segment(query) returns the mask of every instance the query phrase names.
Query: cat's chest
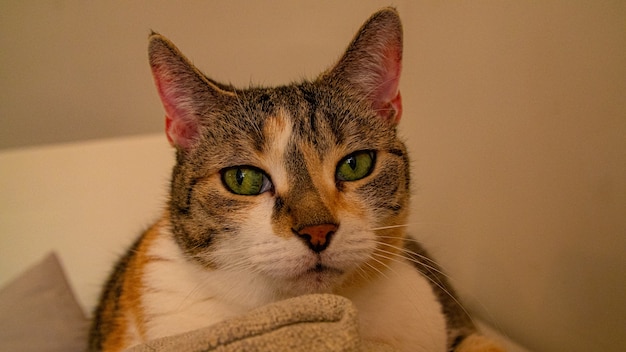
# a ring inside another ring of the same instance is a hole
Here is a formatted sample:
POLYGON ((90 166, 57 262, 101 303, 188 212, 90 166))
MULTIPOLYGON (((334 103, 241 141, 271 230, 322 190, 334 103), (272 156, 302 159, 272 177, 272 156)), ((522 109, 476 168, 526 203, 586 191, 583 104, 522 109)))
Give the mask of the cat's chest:
POLYGON ((391 263, 383 274, 376 279, 361 287, 342 293, 356 305, 359 315, 361 333, 364 339, 374 341, 383 341, 392 345, 402 351, 445 351, 447 334, 445 318, 442 311, 442 306, 434 294, 429 282, 413 268, 410 263, 402 261, 396 261, 391 263))
POLYGON ((269 290, 263 290, 258 278, 244 272, 228 272, 206 269, 194 263, 189 262, 166 230, 161 229, 161 235, 150 244, 149 255, 160 260, 149 262, 144 268, 142 282, 143 289, 142 300, 143 316, 146 340, 172 335, 205 327, 245 313, 250 310, 276 300, 274 296, 269 290))
MULTIPOLYGON (((161 236, 151 246, 151 255, 165 259, 149 263, 145 268, 143 281, 145 290, 142 299, 145 323, 145 339, 152 339, 202 328, 245 313, 253 309, 282 299, 271 283, 249 273, 241 272, 227 272, 219 270, 207 270, 185 260, 181 251, 169 236, 161 236)), ((367 340, 382 341, 393 344, 401 350, 422 351, 444 351, 446 340, 445 320, 439 304, 428 282, 409 263, 396 261, 391 263, 386 271, 377 279, 363 284, 356 288, 349 288, 339 293, 352 300, 358 310, 362 337, 367 340)))

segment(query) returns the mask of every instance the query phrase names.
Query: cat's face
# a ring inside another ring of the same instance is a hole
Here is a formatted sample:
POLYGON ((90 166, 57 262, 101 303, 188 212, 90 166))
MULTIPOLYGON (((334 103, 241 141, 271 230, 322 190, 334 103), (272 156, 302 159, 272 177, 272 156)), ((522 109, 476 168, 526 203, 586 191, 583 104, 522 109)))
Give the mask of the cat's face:
POLYGON ((396 136, 396 126, 402 111, 398 86, 401 52, 401 29, 396 12, 389 10, 376 15, 365 24, 338 64, 315 81, 275 88, 255 88, 239 90, 213 82, 200 73, 164 38, 156 34, 151 37, 150 57, 154 75, 165 108, 168 137, 177 150, 177 162, 173 174, 170 211, 173 232, 184 251, 211 270, 227 270, 251 272, 275 283, 275 287, 286 294, 333 292, 345 282, 376 275, 382 267, 398 254, 403 236, 402 228, 408 211, 409 172, 405 146, 396 136))

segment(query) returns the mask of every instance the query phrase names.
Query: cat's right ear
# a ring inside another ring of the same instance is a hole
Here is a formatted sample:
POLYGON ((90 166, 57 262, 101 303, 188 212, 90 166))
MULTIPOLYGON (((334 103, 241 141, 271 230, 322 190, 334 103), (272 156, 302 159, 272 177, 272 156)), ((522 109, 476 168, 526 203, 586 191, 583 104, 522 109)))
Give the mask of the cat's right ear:
POLYGON ((206 78, 168 39, 157 33, 152 32, 149 39, 149 60, 154 80, 166 114, 166 134, 170 144, 179 149, 186 150, 192 148, 199 139, 202 127, 202 121, 201 117, 207 110, 207 105, 215 106, 222 96, 229 94, 218 87, 206 78))
POLYGON ((402 113, 402 104, 399 86, 402 62, 403 40, 403 34, 401 22, 397 11, 393 8, 385 8, 372 15, 363 25, 337 64, 324 76, 328 79, 346 83, 350 90, 356 89, 359 94, 363 95, 380 118, 393 124, 397 124, 400 120, 402 113))

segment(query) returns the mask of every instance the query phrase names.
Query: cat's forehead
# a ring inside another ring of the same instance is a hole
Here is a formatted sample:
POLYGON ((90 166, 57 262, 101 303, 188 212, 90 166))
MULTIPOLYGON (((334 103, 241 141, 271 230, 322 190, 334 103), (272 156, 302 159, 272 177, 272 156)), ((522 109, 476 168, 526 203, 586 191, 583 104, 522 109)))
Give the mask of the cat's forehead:
POLYGON ((251 124, 255 126, 241 126, 250 133, 259 133, 258 137, 265 143, 272 143, 278 132, 288 129, 292 139, 298 142, 308 143, 321 151, 340 145, 348 144, 357 145, 361 142, 372 141, 388 138, 393 128, 379 119, 371 108, 358 100, 326 87, 312 83, 304 83, 295 85, 264 89, 253 89, 244 91, 237 95, 239 101, 237 107, 244 110, 238 113, 244 117, 244 125, 251 124))
POLYGON ((279 169, 288 164, 290 169, 297 170, 301 167, 293 163, 308 161, 321 162, 326 159, 332 167, 342 158, 358 150, 378 150, 389 149, 396 139, 394 127, 380 119, 369 106, 333 90, 315 83, 307 83, 273 88, 254 88, 234 91, 233 97, 223 101, 221 106, 210 106, 218 112, 208 112, 204 114, 202 147, 192 151, 196 157, 195 168, 202 174, 206 168, 216 170, 235 165, 251 165, 268 171, 279 169))

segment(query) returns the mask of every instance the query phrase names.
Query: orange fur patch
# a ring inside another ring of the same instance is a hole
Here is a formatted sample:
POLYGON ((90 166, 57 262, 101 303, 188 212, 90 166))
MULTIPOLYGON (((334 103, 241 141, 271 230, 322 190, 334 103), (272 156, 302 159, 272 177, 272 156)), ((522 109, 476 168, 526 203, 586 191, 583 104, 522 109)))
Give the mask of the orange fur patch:
MULTIPOLYGON (((161 220, 156 223, 143 234, 136 253, 129 262, 124 276, 123 289, 119 301, 119 305, 118 309, 123 313, 116 318, 115 329, 108 336, 102 348, 107 351, 120 351, 128 347, 133 336, 128 336, 129 326, 136 326, 139 337, 142 341, 145 337, 145 316, 142 305, 141 298, 145 288, 142 279, 144 276, 144 270, 147 264, 154 261, 162 260, 162 258, 158 258, 148 255, 149 249, 153 241, 159 236, 160 230, 166 221, 167 217, 165 215, 161 220)), ((115 304, 110 304, 110 309, 114 309, 115 304)))
POLYGON ((320 157, 319 152, 312 146, 304 144, 301 147, 302 154, 310 176, 314 186, 323 204, 332 215, 336 216, 340 209, 345 209, 349 208, 352 214, 356 209, 348 205, 338 191, 335 184, 334 179, 336 164, 339 160, 339 158, 331 154, 324 156, 324 161, 320 157))
POLYGON ((494 341, 484 336, 476 334, 473 334, 468 337, 464 339, 462 343, 455 349, 455 352, 505 352, 505 349, 498 344, 494 341))

